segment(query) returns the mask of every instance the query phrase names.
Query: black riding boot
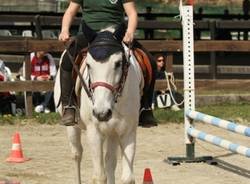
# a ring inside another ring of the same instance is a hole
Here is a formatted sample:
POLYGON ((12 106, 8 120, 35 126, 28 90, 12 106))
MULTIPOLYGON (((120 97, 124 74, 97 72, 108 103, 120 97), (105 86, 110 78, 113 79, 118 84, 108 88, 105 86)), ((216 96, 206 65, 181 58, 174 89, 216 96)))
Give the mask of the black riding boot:
POLYGON ((158 121, 159 120, 155 119, 152 108, 150 107, 146 108, 142 107, 141 110, 139 120, 139 126, 145 127, 149 127, 156 126, 158 125, 158 121))
POLYGON ((158 121, 154 116, 153 111, 151 107, 153 99, 154 91, 155 78, 156 77, 152 76, 152 80, 150 85, 146 89, 145 87, 143 95, 141 99, 141 108, 139 120, 139 125, 145 127, 149 127, 156 126, 158 125, 158 121))
POLYGON ((60 73, 61 91, 61 99, 63 110, 61 121, 60 125, 71 126, 72 126, 76 124, 75 119, 75 113, 76 109, 74 104, 74 100, 73 89, 74 91, 73 85, 72 72, 66 71, 61 68, 60 69, 60 73))

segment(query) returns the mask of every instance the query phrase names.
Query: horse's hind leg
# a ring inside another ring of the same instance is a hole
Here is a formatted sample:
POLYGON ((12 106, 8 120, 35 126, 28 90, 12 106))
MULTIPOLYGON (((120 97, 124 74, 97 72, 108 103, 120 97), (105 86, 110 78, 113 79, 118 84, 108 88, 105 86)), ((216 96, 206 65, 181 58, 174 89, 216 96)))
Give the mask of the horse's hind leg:
POLYGON ((107 184, 115 184, 115 171, 117 163, 117 149, 118 145, 117 138, 118 140, 117 136, 112 136, 107 138, 105 161, 105 169, 107 176, 107 184))
POLYGON ((80 128, 71 126, 68 126, 67 129, 68 137, 71 149, 72 152, 75 165, 75 179, 76 184, 81 184, 81 178, 80 165, 82 157, 83 147, 82 149, 81 138, 81 132, 80 128))
POLYGON ((133 173, 133 165, 135 153, 136 141, 136 129, 128 134, 122 136, 121 138, 121 142, 122 160, 122 184, 135 184, 135 179, 133 173))

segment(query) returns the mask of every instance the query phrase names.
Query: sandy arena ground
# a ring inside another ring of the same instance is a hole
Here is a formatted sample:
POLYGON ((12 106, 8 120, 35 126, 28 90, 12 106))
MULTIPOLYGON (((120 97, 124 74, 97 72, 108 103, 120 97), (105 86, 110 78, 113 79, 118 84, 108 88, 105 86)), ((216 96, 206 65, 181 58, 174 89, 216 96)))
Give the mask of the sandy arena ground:
MULTIPOLYGON (((171 123, 152 128, 138 128, 137 146, 137 150, 134 167, 137 184, 141 184, 143 180, 144 168, 150 168, 153 178, 154 184, 250 184, 250 159, 240 155, 233 154, 228 151, 206 143, 198 141, 196 145, 196 155, 210 155, 215 157, 225 164, 216 166, 202 163, 183 164, 179 166, 172 166, 163 161, 169 156, 183 155, 185 150, 185 146, 183 142, 183 124, 169 124, 171 123)), ((40 125, 36 124, 34 125, 17 126, 9 125, 0 126, 0 181, 5 180, 16 180, 23 184, 74 184, 74 173, 69 146, 67 141, 65 128, 57 125, 40 125), (33 159, 29 161, 21 164, 14 164, 6 163, 5 160, 10 153, 12 137, 16 130, 21 134, 22 147, 25 157, 33 159)), ((249 138, 237 134, 229 133, 220 129, 206 125, 197 125, 196 127, 200 129, 228 139, 245 146, 250 147, 250 143, 249 138)), ((89 149, 86 145, 86 139, 83 132, 82 140, 84 145, 84 152, 82 164, 82 183, 86 184, 90 184, 91 178, 92 166, 89 149)), ((117 184, 121 183, 120 179, 121 167, 119 156, 119 160, 116 175, 117 184)))

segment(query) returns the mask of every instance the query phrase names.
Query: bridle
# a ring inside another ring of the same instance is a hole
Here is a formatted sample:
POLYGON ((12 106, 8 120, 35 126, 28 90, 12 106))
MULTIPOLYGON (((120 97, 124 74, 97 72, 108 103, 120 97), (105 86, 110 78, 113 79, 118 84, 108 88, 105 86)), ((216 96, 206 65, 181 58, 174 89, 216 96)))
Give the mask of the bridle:
MULTIPOLYGON (((73 65, 73 67, 77 74, 79 78, 81 84, 91 102, 94 103, 93 99, 93 95, 95 88, 99 87, 103 87, 111 91, 114 96, 114 100, 116 104, 118 99, 122 94, 123 88, 124 88, 130 64, 129 62, 130 54, 130 46, 127 52, 129 53, 125 53, 124 48, 124 47, 121 42, 120 42, 113 37, 111 38, 107 38, 103 37, 101 41, 94 42, 89 44, 88 51, 89 51, 94 48, 100 47, 103 48, 107 48, 114 49, 117 51, 122 52, 123 57, 122 62, 122 73, 121 77, 119 81, 116 85, 112 85, 106 82, 102 81, 91 82, 90 76, 88 76, 89 81, 88 82, 88 86, 86 83, 81 73, 80 73, 78 68, 73 60, 73 58, 70 53, 66 50, 67 53, 73 65)), ((83 61, 86 62, 86 61, 87 60, 83 61)))
MULTIPOLYGON (((111 91, 114 96, 114 100, 116 104, 117 103, 117 99, 122 95, 122 93, 126 80, 130 63, 129 64, 129 59, 130 55, 129 52, 126 56, 123 45, 120 43, 115 42, 111 41, 99 41, 101 42, 93 43, 95 44, 89 46, 89 49, 100 46, 104 48, 111 47, 116 47, 121 51, 123 56, 122 63, 122 73, 121 77, 119 81, 116 85, 112 85, 106 82, 102 81, 91 82, 90 76, 89 79, 89 89, 88 92, 86 90, 85 91, 90 93, 92 98, 95 87, 96 88, 99 87, 103 87, 111 91)), ((93 103, 93 98, 90 99, 92 100, 93 103)), ((127 51, 130 52, 130 50, 127 51)))

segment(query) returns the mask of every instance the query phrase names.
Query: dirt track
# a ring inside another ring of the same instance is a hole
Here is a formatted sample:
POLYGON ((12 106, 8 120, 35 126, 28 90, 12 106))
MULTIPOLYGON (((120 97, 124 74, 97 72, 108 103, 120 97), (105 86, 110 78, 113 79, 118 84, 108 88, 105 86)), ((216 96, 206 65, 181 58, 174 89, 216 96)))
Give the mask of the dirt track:
MULTIPOLYGON (((183 126, 175 124, 167 124, 152 128, 139 128, 138 133, 137 150, 134 169, 136 178, 136 183, 141 184, 143 179, 144 168, 150 167, 155 184, 250 184, 250 159, 239 155, 233 154, 225 150, 209 144, 198 141, 196 145, 196 155, 212 155, 225 162, 225 166, 234 171, 229 171, 222 168, 204 163, 194 164, 183 164, 180 166, 173 166, 166 164, 163 160, 169 156, 183 155, 185 150, 183 139, 183 126)), ((6 179, 19 181, 23 184, 72 184, 74 180, 74 172, 69 148, 66 136, 66 132, 64 128, 60 126, 36 125, 26 125, 21 127, 10 125, 0 126, 0 181, 6 179), (11 145, 11 138, 15 131, 19 131, 21 135, 22 145, 25 157, 32 158, 32 160, 21 164, 11 164, 4 162, 10 153, 11 145)), ((199 124, 198 128, 231 140, 235 140, 234 143, 240 143, 245 146, 250 147, 250 139, 240 135, 229 133, 217 128, 213 128, 199 124)), ((86 184, 90 184, 92 167, 90 158, 89 148, 85 146, 82 164, 82 181, 86 184)), ((119 178, 121 169, 119 159, 116 176, 118 184, 121 183, 119 178)), ((86 145, 85 134, 82 138, 84 145, 86 145)))

